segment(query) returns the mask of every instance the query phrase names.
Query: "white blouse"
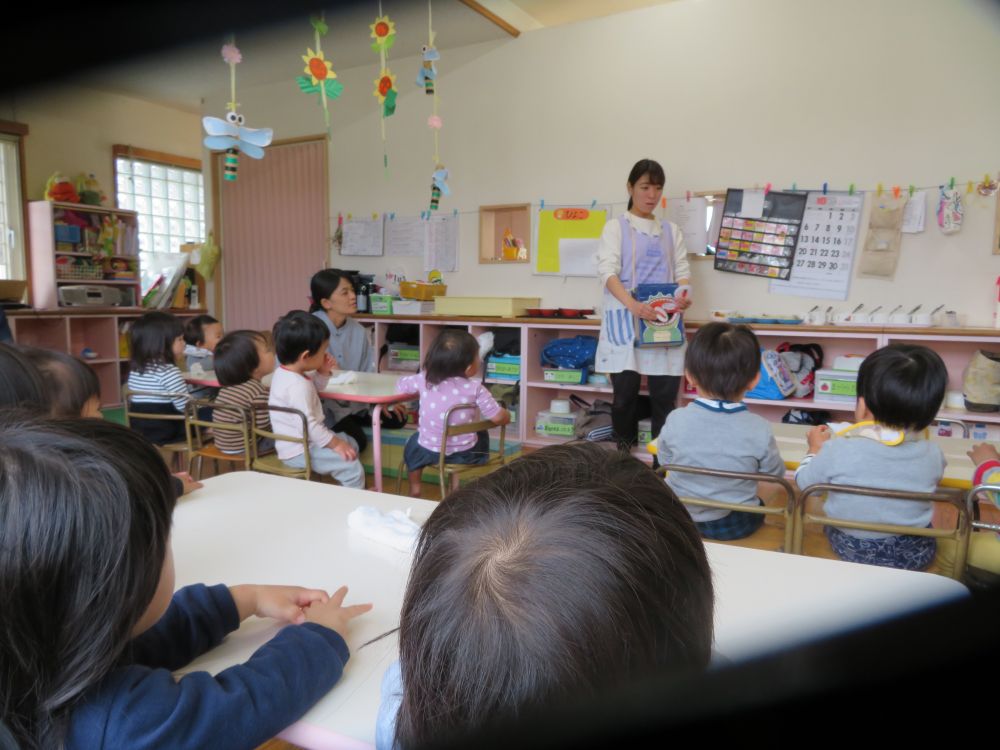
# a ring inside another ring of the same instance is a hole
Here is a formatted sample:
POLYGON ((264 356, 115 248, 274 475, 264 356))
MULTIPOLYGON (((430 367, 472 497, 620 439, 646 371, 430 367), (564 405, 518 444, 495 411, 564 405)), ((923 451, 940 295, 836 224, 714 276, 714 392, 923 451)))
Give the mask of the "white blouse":
MULTIPOLYGON (((606 223, 604 227, 597 255, 598 274, 603 288, 610 277, 620 275, 622 258, 621 248, 622 236, 620 220, 616 217, 606 223)), ((686 245, 681 231, 677 225, 668 221, 674 241, 674 281, 690 278, 690 270, 686 245)), ((661 236, 661 221, 657 219, 643 219, 628 211, 627 219, 636 230, 650 236, 657 237, 661 236)))

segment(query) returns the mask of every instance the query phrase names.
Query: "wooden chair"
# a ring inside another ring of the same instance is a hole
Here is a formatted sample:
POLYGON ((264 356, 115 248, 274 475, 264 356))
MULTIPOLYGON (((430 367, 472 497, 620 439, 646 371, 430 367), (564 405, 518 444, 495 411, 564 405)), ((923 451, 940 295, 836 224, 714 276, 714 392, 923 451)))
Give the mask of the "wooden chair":
POLYGON ((955 428, 957 428, 961 431, 963 439, 968 439, 970 436, 970 429, 968 424, 958 419, 942 418, 935 418, 935 422, 941 425, 950 425, 955 428))
POLYGON ((796 501, 795 545, 798 550, 802 551, 802 539, 807 523, 846 529, 874 531, 886 534, 919 536, 955 540, 955 563, 949 577, 961 579, 965 570, 971 531, 970 515, 967 497, 954 490, 944 490, 932 493, 925 493, 825 483, 818 483, 805 488, 800 492, 796 501), (883 523, 852 521, 806 512, 807 501, 812 496, 824 495, 830 492, 843 493, 878 498, 943 503, 957 510, 955 529, 924 528, 883 523))
POLYGON ((311 475, 311 466, 309 450, 308 423, 305 414, 295 408, 255 404, 250 415, 251 442, 250 449, 252 454, 251 469, 259 472, 309 480, 311 475), (288 466, 279 459, 276 453, 261 456, 257 455, 256 447, 261 438, 269 438, 275 441, 283 441, 302 444, 304 452, 304 468, 296 468, 288 466), (282 412, 295 415, 301 420, 302 428, 301 434, 293 435, 281 434, 259 428, 257 424, 256 413, 261 410, 269 412, 282 412))
MULTIPOLYGON (((131 419, 186 422, 188 404, 191 399, 189 393, 176 393, 155 391, 131 390, 124 384, 121 391, 124 404, 124 413, 126 426, 132 427, 131 419), (181 414, 160 414, 137 411, 132 408, 132 396, 154 396, 161 400, 168 400, 173 401, 181 398, 185 399, 185 408, 181 414)), ((187 469, 190 462, 189 445, 187 439, 155 446, 160 450, 169 466, 179 471, 187 469)))
MULTIPOLYGON (((505 437, 506 425, 500 425, 498 451, 495 455, 491 452, 486 462, 481 464, 466 464, 448 463, 446 450, 448 439, 459 435, 472 434, 498 427, 492 420, 485 419, 470 423, 458 424, 451 424, 452 414, 457 411, 478 409, 477 404, 464 403, 450 407, 445 416, 446 427, 439 451, 439 461, 437 467, 439 476, 440 498, 443 500, 447 494, 449 482, 455 490, 463 477, 473 478, 487 474, 505 463, 505 437)), ((403 478, 406 473, 405 459, 401 459, 398 471, 396 493, 401 492, 403 478)))
MULTIPOLYGON (((747 480, 777 485, 787 499, 782 507, 765 505, 749 506, 699 498, 679 497, 680 501, 686 505, 779 517, 783 518, 783 544, 778 550, 799 555, 800 549, 795 546, 795 508, 796 494, 795 489, 785 478, 763 473, 732 471, 672 464, 660 465, 656 473, 664 478, 669 472, 676 472, 723 478, 747 480)), ((744 539, 731 541, 735 544, 743 544, 764 532, 766 527, 762 527, 744 539)))
POLYGON ((208 400, 191 398, 188 403, 186 425, 188 446, 189 468, 194 479, 200 480, 205 457, 213 460, 215 474, 219 473, 220 462, 238 464, 243 463, 243 470, 250 470, 252 456, 250 442, 249 410, 245 407, 228 404, 221 404, 208 400), (211 429, 216 435, 220 433, 230 433, 242 437, 243 452, 238 454, 225 453, 217 447, 214 441, 205 437, 203 429, 211 429), (219 422, 201 419, 198 414, 199 410, 207 407, 212 409, 214 413, 226 413, 233 422, 219 422), (193 470, 197 461, 197 471, 193 470))
MULTIPOLYGON (((987 496, 987 492, 1000 496, 1000 484, 981 484, 971 488, 966 497, 966 503, 970 518, 970 525, 973 531, 978 530, 1000 534, 1000 524, 982 521, 980 517, 978 500, 987 496)), ((965 574, 965 583, 971 587, 984 588, 1000 584, 1000 575, 989 570, 979 568, 975 566, 975 535, 970 533, 969 553, 966 559, 965 574)))

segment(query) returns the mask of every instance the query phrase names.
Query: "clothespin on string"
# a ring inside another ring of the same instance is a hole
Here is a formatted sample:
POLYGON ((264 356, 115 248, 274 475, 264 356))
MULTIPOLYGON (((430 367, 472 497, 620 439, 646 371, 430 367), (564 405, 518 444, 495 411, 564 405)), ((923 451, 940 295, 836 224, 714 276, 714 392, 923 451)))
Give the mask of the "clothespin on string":
POLYGON ((883 183, 879 182, 876 189, 876 194, 878 198, 881 198, 883 191, 883 183))
POLYGON ((855 192, 855 182, 854 184, 853 182, 849 184, 849 196, 853 196, 855 192))
POLYGON ((770 192, 772 187, 772 183, 768 182, 765 185, 764 190, 764 194, 766 195, 770 192))
POLYGON ((908 193, 909 193, 908 197, 911 198, 913 197, 915 190, 915 186, 911 183, 908 188, 908 193))
POLYGON ((827 195, 828 191, 828 184, 829 183, 825 182, 822 185, 822 193, 824 196, 827 195))
POLYGON ((897 185, 892 187, 892 191, 894 199, 899 199, 901 190, 900 186, 897 185))
POLYGON ((686 192, 686 202, 690 202, 691 198, 691 191, 689 190, 687 191, 686 192))
POLYGON ((950 190, 954 190, 955 182, 955 178, 951 176, 949 184, 949 188, 950 190))

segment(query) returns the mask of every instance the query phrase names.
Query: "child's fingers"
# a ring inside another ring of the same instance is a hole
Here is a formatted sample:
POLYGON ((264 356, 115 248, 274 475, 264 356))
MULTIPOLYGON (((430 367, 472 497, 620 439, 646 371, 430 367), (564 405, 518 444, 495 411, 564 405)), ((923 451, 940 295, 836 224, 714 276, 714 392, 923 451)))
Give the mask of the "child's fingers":
POLYGON ((300 589, 296 592, 295 601, 298 606, 304 607, 314 603, 325 603, 329 600, 329 596, 326 591, 315 589, 300 589))
POLYGON ((329 599, 330 603, 335 606, 341 606, 348 591, 348 586, 340 586, 329 599))
POLYGON ((373 604, 369 603, 353 605, 340 608, 342 613, 348 618, 355 618, 369 611, 373 608, 373 604))

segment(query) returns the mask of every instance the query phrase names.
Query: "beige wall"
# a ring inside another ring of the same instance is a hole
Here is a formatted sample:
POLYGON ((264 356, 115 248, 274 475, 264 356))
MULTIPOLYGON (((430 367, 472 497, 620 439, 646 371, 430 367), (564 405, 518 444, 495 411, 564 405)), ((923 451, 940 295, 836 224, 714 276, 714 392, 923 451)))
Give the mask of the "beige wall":
MULTIPOLYGON (((442 156, 451 173, 452 197, 444 199, 441 209, 462 211, 460 271, 446 276, 452 294, 538 294, 546 305, 578 306, 600 302, 596 281, 534 277, 526 267, 479 266, 477 206, 496 203, 623 201, 625 175, 636 159, 648 156, 662 161, 668 173, 667 194, 760 184, 814 186, 937 185, 953 176, 963 181, 1000 168, 1000 98, 995 96, 995 67, 982 55, 1000 44, 1000 19, 995 4, 979 0, 684 0, 589 22, 524 33, 520 38, 446 51, 441 64, 442 156)), ((377 68, 374 54, 369 67, 338 71, 347 92, 331 106, 334 133, 331 148, 332 213, 387 211, 414 216, 426 208, 433 142, 425 123, 431 105, 413 83, 418 65, 416 56, 391 60, 401 94, 396 115, 388 120, 390 178, 383 178, 376 104, 371 92, 377 68)), ((904 235, 903 256, 894 281, 854 280, 845 309, 859 303, 947 304, 973 323, 989 322, 1000 258, 990 253, 996 202, 975 198, 968 203, 961 234, 943 237, 931 217, 924 235, 904 235)), ((274 127, 277 139, 321 132, 323 118, 313 99, 298 92, 291 72, 287 83, 239 91, 249 125, 274 127)), ((716 307, 782 312, 811 308, 812 300, 768 295, 765 280, 716 272, 700 261, 694 271, 696 316, 716 307)), ((343 265, 384 273, 390 258, 349 258, 343 265)), ((390 259, 414 278, 424 275, 419 261, 390 259)), ((415 51, 423 39, 407 39, 401 30, 394 52, 415 51)), ((208 100, 204 112, 217 115, 224 110, 224 91, 208 100)), ((327 50, 336 68, 336 48, 327 50)))
POLYGON ((30 132, 25 141, 25 155, 28 199, 42 199, 46 180, 57 170, 72 180, 81 172, 93 172, 110 200, 113 194, 111 146, 118 143, 194 158, 201 157, 200 115, 124 96, 78 87, 65 87, 0 101, 0 116, 28 124, 30 132))

